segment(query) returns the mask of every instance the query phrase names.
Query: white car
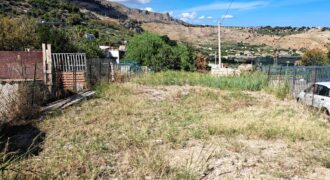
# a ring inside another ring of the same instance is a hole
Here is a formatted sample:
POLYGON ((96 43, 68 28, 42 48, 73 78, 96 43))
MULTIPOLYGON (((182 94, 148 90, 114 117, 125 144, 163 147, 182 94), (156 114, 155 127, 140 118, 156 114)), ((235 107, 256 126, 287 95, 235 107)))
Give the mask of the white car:
POLYGON ((312 85, 305 90, 299 94, 298 99, 297 97, 298 102, 300 102, 307 105, 312 106, 319 109, 324 112, 328 115, 330 115, 330 82, 319 82, 312 85))

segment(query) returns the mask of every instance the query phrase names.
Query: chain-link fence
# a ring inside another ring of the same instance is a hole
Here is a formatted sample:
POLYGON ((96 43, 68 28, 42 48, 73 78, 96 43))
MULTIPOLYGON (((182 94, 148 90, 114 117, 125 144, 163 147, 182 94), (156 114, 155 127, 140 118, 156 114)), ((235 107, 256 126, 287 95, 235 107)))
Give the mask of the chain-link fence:
POLYGON ((130 62, 122 63, 117 64, 108 59, 90 59, 88 60, 87 71, 87 78, 90 85, 91 86, 101 82, 122 82, 127 80, 135 76, 137 76, 149 70, 145 67, 143 67, 134 62, 130 62))
POLYGON ((326 82, 330 81, 330 66, 292 66, 294 67, 286 66, 269 66, 268 68, 264 68, 264 70, 268 75, 268 79, 270 84, 276 86, 285 85, 285 84, 289 86, 293 96, 296 97, 298 96, 300 92, 304 90, 309 86, 314 83, 319 82, 326 82))

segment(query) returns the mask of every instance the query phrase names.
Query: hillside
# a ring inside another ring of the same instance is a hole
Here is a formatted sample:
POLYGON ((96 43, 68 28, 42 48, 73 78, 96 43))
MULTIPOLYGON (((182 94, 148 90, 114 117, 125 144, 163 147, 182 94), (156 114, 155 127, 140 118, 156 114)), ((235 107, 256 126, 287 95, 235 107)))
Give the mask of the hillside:
MULTIPOLYGON (((100 20, 104 23, 120 26, 138 32, 145 30, 163 35, 168 35, 171 39, 180 41, 193 43, 195 45, 212 47, 217 45, 217 28, 212 26, 195 26, 176 19, 172 17, 167 13, 163 13, 151 12, 144 10, 129 8, 121 4, 104 0, 51 0, 46 2, 38 0, 21 0, 17 1, 11 0, 6 0, 0 3, 0 12, 6 15, 15 16, 25 14, 39 19, 53 21, 60 21, 64 22, 73 21, 77 24, 88 24, 92 20, 100 20)), ((246 28, 236 27, 222 27, 222 38, 224 43, 234 44, 241 43, 279 49, 293 49, 300 50, 318 48, 326 50, 330 42, 330 32, 328 28, 322 29, 315 28, 267 27, 246 28)), ((117 34, 121 32, 116 32, 117 36, 126 37, 117 34)))
MULTIPOLYGON (((231 43, 246 43, 254 45, 262 45, 269 46, 275 48, 282 49, 307 49, 318 48, 326 50, 329 42, 330 44, 330 31, 324 31, 317 29, 312 29, 298 32, 293 34, 283 35, 277 35, 258 33, 259 28, 222 27, 221 32, 222 38, 224 42, 231 43)), ((148 31, 156 32, 163 35, 168 35, 172 39, 182 41, 186 41, 201 45, 216 44, 218 39, 217 27, 190 27, 177 24, 146 23, 142 24, 142 28, 148 31)))
MULTIPOLYGON (((210 45, 217 44, 217 27, 207 26, 195 26, 176 19, 167 14, 151 12, 144 10, 129 8, 118 3, 110 2, 103 0, 72 0, 80 6, 100 15, 106 16, 111 19, 115 19, 124 20, 128 19, 140 22, 144 30, 157 33, 163 35, 168 35, 171 39, 185 42, 189 42, 198 45, 210 45)), ((306 49, 319 48, 325 50, 330 42, 330 33, 329 29, 306 28, 292 29, 283 27, 279 33, 276 28, 267 28, 262 27, 254 28, 224 27, 222 30, 222 38, 224 42, 231 43, 241 43, 241 42, 253 45, 269 46, 270 47, 280 49, 306 49)))
POLYGON ((144 23, 147 22, 173 23, 176 24, 185 24, 184 22, 176 19, 172 17, 167 13, 164 13, 150 12, 146 10, 137 9, 129 8, 121 4, 113 2, 110 2, 106 0, 69 0, 72 2, 80 6, 80 7, 99 14, 105 16, 107 16, 111 18, 122 20, 126 20, 128 19, 133 20, 144 23))

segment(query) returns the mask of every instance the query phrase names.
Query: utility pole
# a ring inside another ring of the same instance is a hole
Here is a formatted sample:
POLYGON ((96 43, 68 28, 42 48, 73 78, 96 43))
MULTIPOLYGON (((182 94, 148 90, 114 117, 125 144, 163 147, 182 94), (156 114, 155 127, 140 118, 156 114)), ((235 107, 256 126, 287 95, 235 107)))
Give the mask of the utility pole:
POLYGON ((215 64, 217 64, 217 52, 215 52, 214 56, 215 54, 215 64))
POLYGON ((221 53, 221 31, 220 33, 221 28, 220 25, 221 27, 220 21, 219 19, 218 26, 218 48, 219 62, 219 68, 222 68, 221 53))

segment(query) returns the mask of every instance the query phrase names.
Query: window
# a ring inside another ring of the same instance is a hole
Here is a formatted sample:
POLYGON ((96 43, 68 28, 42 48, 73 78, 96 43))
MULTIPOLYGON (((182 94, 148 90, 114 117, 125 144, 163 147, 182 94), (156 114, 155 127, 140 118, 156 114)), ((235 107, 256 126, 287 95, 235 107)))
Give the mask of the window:
POLYGON ((316 94, 322 96, 329 96, 329 89, 327 87, 320 85, 319 84, 317 90, 316 94))

